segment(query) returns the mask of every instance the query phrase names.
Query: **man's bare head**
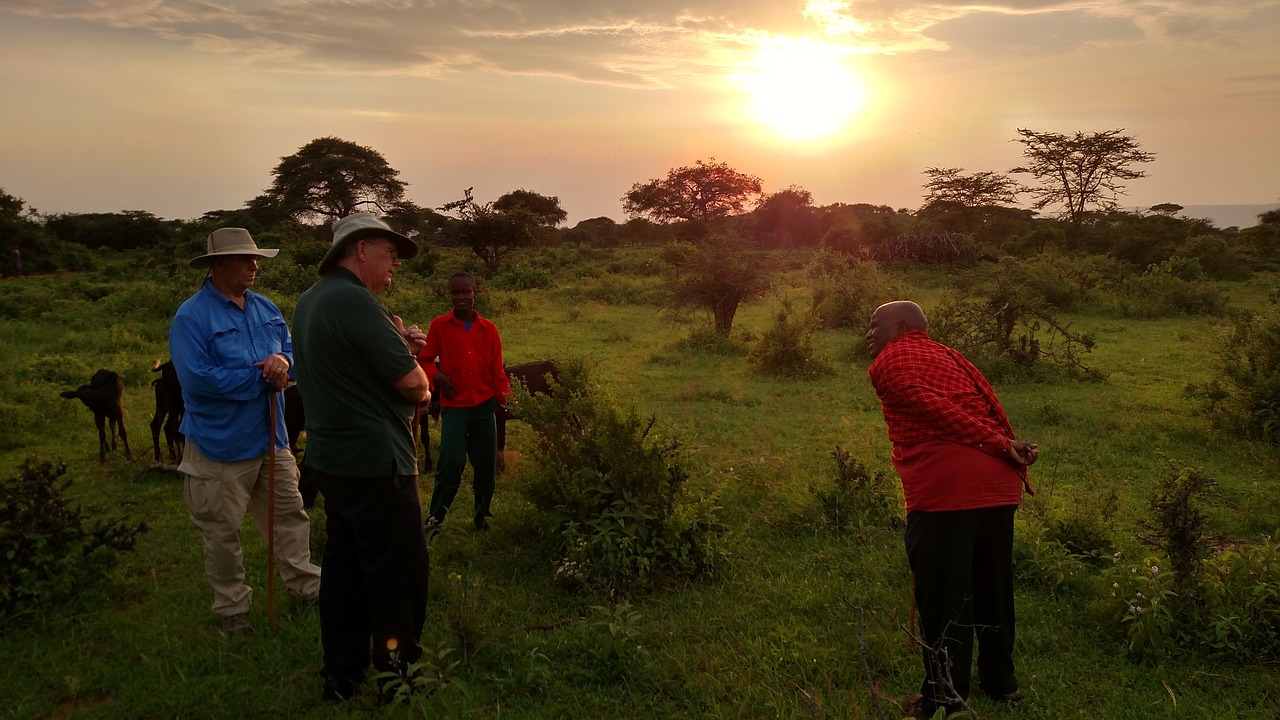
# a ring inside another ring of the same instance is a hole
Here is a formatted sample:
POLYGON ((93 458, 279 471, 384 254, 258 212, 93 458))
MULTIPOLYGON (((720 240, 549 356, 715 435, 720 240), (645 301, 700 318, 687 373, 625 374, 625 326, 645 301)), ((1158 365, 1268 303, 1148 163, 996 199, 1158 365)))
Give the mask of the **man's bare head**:
POLYGON ((874 358, 879 354, 886 344, 903 332, 914 329, 927 329, 927 320, 923 311, 915 302, 903 300, 886 303, 878 307, 872 314, 869 328, 865 336, 870 354, 874 358))

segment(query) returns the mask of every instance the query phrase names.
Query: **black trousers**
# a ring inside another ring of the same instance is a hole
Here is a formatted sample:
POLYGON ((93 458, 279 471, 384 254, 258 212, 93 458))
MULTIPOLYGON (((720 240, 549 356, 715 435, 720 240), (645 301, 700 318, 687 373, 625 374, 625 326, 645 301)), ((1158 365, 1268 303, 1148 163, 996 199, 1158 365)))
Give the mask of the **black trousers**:
POLYGON ((968 700, 975 634, 977 639, 979 684, 985 693, 999 698, 1019 688, 1012 658, 1015 634, 1012 556, 1014 505, 973 510, 929 512, 913 511, 908 514, 905 535, 906 550, 914 581, 914 595, 919 617, 925 675, 921 688, 923 709, 931 715, 940 705, 952 712, 962 709, 959 699, 968 700))
POLYGON ((340 680, 360 681, 371 663, 380 671, 395 669, 397 665, 415 662, 421 655, 419 644, 425 620, 429 572, 429 560, 416 476, 399 476, 373 479, 337 477, 314 471, 325 500, 327 538, 323 559, 319 602, 324 676, 340 680))

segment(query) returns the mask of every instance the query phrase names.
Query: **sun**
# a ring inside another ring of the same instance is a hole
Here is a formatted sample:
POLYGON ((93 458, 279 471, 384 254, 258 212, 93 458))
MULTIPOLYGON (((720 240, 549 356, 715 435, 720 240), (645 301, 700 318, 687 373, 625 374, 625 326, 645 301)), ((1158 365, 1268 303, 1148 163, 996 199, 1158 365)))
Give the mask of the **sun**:
POLYGON ((750 70, 736 76, 748 95, 748 106, 756 118, 780 138, 788 141, 817 142, 828 139, 847 129, 866 105, 867 91, 864 82, 849 66, 847 54, 837 47, 808 40, 796 40, 763 46, 756 55, 750 70))

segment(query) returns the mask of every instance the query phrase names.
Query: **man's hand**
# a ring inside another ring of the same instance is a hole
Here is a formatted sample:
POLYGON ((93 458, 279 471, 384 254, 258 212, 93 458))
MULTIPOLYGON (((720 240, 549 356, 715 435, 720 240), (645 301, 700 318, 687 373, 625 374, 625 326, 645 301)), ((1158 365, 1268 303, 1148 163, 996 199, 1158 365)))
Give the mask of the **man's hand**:
POLYGON ((283 354, 272 354, 251 366, 262 370, 262 376, 265 381, 276 385, 278 391, 284 390, 288 384, 289 361, 283 354))
POLYGON ((1029 466, 1035 463, 1038 457, 1038 445, 1021 441, 1010 439, 1010 454, 1014 461, 1022 465, 1029 466))
POLYGON ((456 393, 456 389, 448 376, 441 372, 437 372, 432 381, 442 397, 450 399, 454 397, 456 393))
POLYGON ((393 322, 395 327, 405 340, 412 354, 416 357, 426 343, 426 333, 416 324, 406 328, 401 317, 397 315, 393 315, 393 322))

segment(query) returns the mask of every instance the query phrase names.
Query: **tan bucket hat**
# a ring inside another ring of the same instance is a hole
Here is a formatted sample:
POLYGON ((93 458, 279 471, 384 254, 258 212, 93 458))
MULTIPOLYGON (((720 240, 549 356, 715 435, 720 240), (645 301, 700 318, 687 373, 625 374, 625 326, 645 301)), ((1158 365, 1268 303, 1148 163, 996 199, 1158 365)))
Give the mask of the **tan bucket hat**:
POLYGON ((279 253, 279 249, 259 249, 247 229, 241 228, 229 227, 215 230, 207 238, 207 253, 189 260, 189 266, 195 269, 204 269, 209 267, 214 257, 240 255, 251 255, 263 257, 274 257, 279 253))
POLYGON ((320 275, 325 275, 333 269, 344 247, 357 240, 375 237, 383 237, 395 242, 399 259, 406 260, 415 257, 419 252, 419 247, 414 241, 390 228, 384 221, 369 213, 354 213, 336 221, 333 225, 333 240, 330 248, 320 262, 318 270, 320 275))

